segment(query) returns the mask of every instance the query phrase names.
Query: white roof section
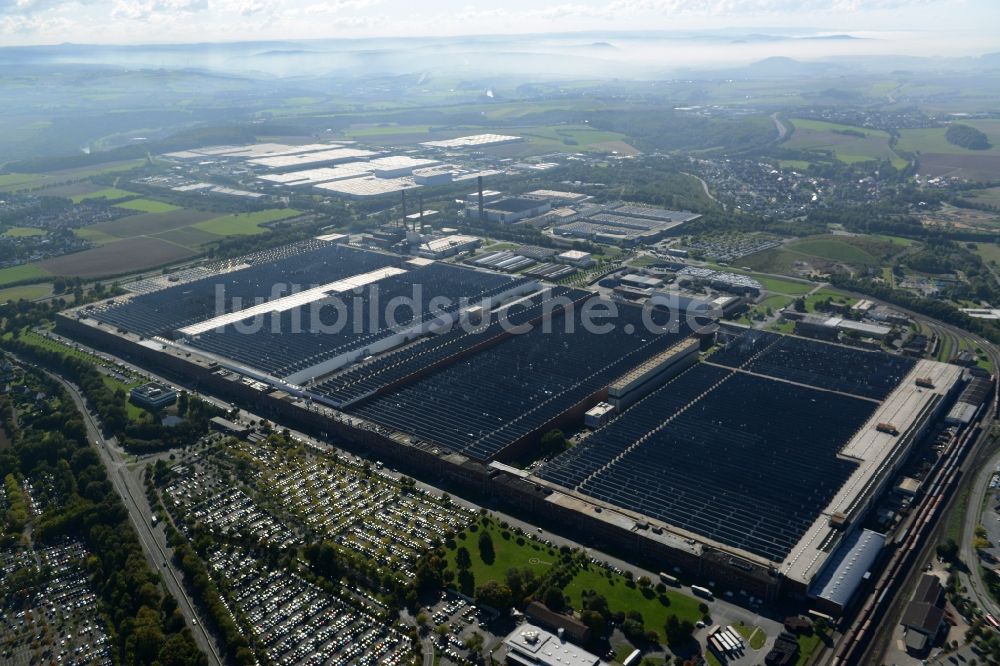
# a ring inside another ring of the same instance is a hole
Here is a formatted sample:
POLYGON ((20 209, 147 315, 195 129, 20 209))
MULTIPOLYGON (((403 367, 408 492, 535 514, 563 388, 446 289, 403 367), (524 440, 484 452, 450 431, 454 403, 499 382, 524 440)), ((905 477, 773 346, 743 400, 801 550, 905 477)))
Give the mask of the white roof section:
POLYGON ((354 276, 306 290, 230 313, 225 314, 179 329, 183 335, 193 336, 253 317, 275 312, 283 312, 322 299, 329 295, 346 292, 395 275, 406 273, 402 268, 389 267, 354 276))
POLYGON ((521 141, 522 137, 487 133, 483 134, 473 135, 444 140, 423 142, 419 145, 435 148, 464 148, 479 147, 521 141))
POLYGON ((450 235, 444 237, 433 239, 421 244, 420 248, 435 253, 445 251, 454 247, 467 245, 481 241, 478 237, 466 235, 450 235))
POLYGON ((441 161, 427 158, 418 158, 402 155, 389 156, 374 158, 368 162, 372 170, 388 170, 425 168, 440 165, 441 161))
POLYGON ((599 657, 572 643, 562 640, 557 636, 531 623, 525 623, 516 628, 503 640, 509 651, 509 656, 514 656, 520 664, 537 664, 541 666, 602 666, 607 665, 599 657))
POLYGON ((165 156, 177 159, 192 159, 210 157, 261 158, 274 156, 298 154, 332 149, 341 147, 340 144, 333 144, 319 143, 300 145, 294 145, 275 143, 261 143, 242 146, 214 146, 167 153, 165 156))
POLYGON ((559 254, 558 257, 566 260, 573 261, 585 260, 591 257, 591 253, 579 250, 569 250, 559 254))
POLYGON ((330 150, 326 150, 301 154, 283 155, 249 160, 250 164, 270 169, 281 169, 320 164, 326 162, 347 161, 367 158, 379 154, 373 151, 351 148, 336 148, 330 150))
POLYGON ((1000 319, 1000 309, 976 308, 966 308, 961 310, 962 312, 973 318, 996 320, 1000 319))
POLYGON ((364 176, 321 184, 316 186, 318 189, 333 193, 361 197, 382 195, 420 187, 410 178, 378 178, 374 176, 364 176))
POLYGON ((275 184, 289 186, 306 186, 352 178, 372 172, 368 162, 349 162, 339 165, 278 174, 268 174, 260 176, 259 179, 275 184))
POLYGON ((857 461, 859 465, 781 564, 781 572, 791 579, 808 583, 818 574, 829 555, 822 547, 834 530, 829 524, 832 514, 839 513, 852 520, 856 512, 891 472, 899 461, 893 461, 900 448, 908 446, 911 428, 918 422, 931 404, 947 395, 960 380, 964 369, 958 366, 920 359, 911 371, 878 408, 840 452, 839 456, 857 461), (877 431, 876 426, 880 423, 892 423, 899 431, 898 435, 877 431), (916 378, 929 378, 934 388, 916 386, 916 378))
POLYGON ((865 528, 852 534, 838 549, 836 553, 830 560, 823 574, 818 578, 811 591, 813 596, 827 600, 842 607, 846 606, 877 558, 886 541, 886 536, 865 528))

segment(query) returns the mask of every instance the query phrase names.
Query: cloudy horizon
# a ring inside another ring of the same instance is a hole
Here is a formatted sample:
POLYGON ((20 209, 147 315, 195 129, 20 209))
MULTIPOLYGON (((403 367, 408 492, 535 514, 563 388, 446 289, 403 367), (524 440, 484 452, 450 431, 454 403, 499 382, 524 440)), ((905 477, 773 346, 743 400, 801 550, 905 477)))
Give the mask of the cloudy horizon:
POLYGON ((847 34, 857 37, 876 36, 844 48, 831 45, 830 54, 973 55, 1000 50, 1000 40, 994 28, 1000 24, 1000 4, 989 0, 612 0, 608 2, 581 0, 540 4, 524 0, 478 7, 461 0, 431 0, 418 6, 398 0, 105 0, 0 0, 0 46, 48 45, 69 42, 83 44, 176 44, 283 40, 514 35, 560 33, 654 31, 764 31, 801 30, 811 34, 847 34))

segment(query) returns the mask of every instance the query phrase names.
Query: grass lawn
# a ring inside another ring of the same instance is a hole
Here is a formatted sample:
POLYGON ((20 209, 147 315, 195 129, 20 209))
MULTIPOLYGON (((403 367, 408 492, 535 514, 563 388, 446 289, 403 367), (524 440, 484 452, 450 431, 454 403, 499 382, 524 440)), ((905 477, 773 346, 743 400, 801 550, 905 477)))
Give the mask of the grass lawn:
POLYGON ((822 637, 818 634, 814 632, 813 634, 808 636, 800 634, 798 637, 799 651, 798 661, 796 662, 797 666, 803 666, 809 663, 813 656, 822 647, 822 637))
POLYGON ((115 207, 146 213, 163 213, 181 209, 180 207, 170 204, 150 199, 140 198, 118 204, 115 207))
POLYGON ((861 248, 847 242, 840 240, 835 237, 821 237, 788 243, 787 247, 806 254, 841 262, 868 265, 879 263, 878 259, 861 248))
POLYGON ((50 276, 49 272, 34 264, 23 264, 21 265, 8 268, 0 269, 0 286, 8 285, 17 282, 37 278, 41 278, 50 276))
POLYGON ((301 215, 299 211, 292 209, 272 209, 250 213, 226 215, 195 224, 194 227, 203 231, 221 236, 240 235, 251 235, 263 233, 268 230, 261 225, 301 215))
POLYGON ((509 531, 507 539, 502 536, 503 530, 497 524, 492 522, 485 528, 477 521, 478 531, 464 530, 465 538, 456 537, 456 550, 446 549, 448 568, 457 572, 455 560, 458 547, 465 547, 469 552, 472 563, 470 568, 477 588, 488 580, 505 581, 507 571, 512 568, 522 569, 528 568, 534 571, 536 575, 544 575, 559 558, 558 551, 528 537, 521 537, 509 531), (492 563, 488 564, 482 560, 478 546, 479 535, 481 529, 486 529, 491 535, 496 556, 492 563), (518 539, 523 540, 520 545, 518 539))
POLYGON ((52 285, 48 283, 25 285, 0 289, 0 303, 5 303, 9 301, 16 301, 21 299, 32 300, 48 296, 52 290, 52 285))
POLYGON ((46 231, 41 229, 26 227, 15 227, 17 226, 6 229, 3 233, 3 235, 14 238, 29 237, 46 235, 46 231))
POLYGON ((806 297, 806 308, 808 312, 816 312, 816 304, 829 298, 834 302, 845 303, 852 305, 857 301, 857 299, 849 297, 834 290, 828 289, 823 289, 806 297))
POLYGON ((743 638, 747 640, 751 648, 758 651, 763 646, 766 641, 766 633, 758 627, 740 623, 732 626, 743 638))
POLYGON ((109 187, 92 192, 71 197, 71 200, 75 203, 80 203, 83 201, 97 199, 115 200, 141 196, 135 193, 113 187, 109 187))
POLYGON ((773 293, 792 295, 802 295, 807 293, 814 288, 814 284, 781 279, 753 274, 751 272, 750 276, 759 281, 766 290, 773 293))
POLYGON ((664 641, 664 627, 669 615, 677 615, 680 620, 688 620, 693 623, 702 618, 702 614, 699 610, 700 600, 668 588, 665 593, 666 603, 660 600, 652 587, 648 588, 649 597, 645 596, 639 586, 630 587, 625 577, 592 565, 588 570, 580 570, 564 591, 567 601, 575 608, 581 608, 582 591, 587 590, 594 590, 606 598, 611 612, 637 610, 642 614, 646 629, 656 631, 664 641))

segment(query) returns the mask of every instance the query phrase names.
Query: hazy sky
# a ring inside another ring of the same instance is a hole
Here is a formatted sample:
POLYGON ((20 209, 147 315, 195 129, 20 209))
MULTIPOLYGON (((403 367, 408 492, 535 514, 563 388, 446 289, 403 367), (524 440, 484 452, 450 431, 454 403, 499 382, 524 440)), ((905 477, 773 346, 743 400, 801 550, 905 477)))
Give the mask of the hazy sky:
POLYGON ((181 42, 340 37, 405 36, 553 32, 591 30, 669 30, 724 28, 810 27, 839 32, 880 31, 880 51, 916 54, 968 54, 1000 50, 1000 0, 610 0, 566 0, 562 1, 514 0, 473 3, 465 0, 169 0, 0 0, 0 46, 13 44, 181 42))

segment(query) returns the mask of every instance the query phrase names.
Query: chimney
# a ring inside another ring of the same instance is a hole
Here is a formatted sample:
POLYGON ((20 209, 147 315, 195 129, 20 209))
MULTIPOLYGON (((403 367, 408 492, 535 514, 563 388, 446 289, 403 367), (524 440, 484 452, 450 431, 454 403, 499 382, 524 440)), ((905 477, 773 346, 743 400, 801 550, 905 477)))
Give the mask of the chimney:
POLYGON ((406 217, 407 213, 406 212, 406 203, 405 190, 401 190, 402 204, 402 225, 405 229, 407 224, 406 217))
POLYGON ((423 231, 423 218, 424 210, 422 200, 422 191, 418 193, 419 215, 419 222, 420 228, 417 230, 421 232, 423 231))
POLYGON ((484 211, 483 188, 483 179, 482 175, 477 177, 478 193, 478 210, 479 220, 481 223, 484 219, 484 211))

